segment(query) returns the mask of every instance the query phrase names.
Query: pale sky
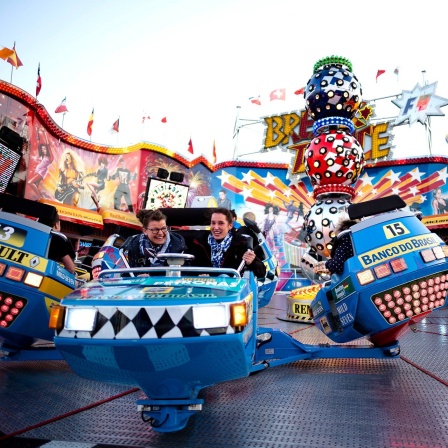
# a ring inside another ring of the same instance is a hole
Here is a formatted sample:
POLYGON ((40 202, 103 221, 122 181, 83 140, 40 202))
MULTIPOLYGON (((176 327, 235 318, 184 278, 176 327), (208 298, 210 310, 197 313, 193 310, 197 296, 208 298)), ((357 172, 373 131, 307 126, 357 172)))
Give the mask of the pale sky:
MULTIPOLYGON (((241 128, 236 150, 233 132, 238 111, 241 125, 265 116, 304 109, 304 99, 292 93, 307 84, 317 60, 330 55, 344 56, 352 62, 353 72, 361 83, 364 99, 380 98, 413 89, 418 84, 437 82, 436 94, 448 99, 448 64, 443 52, 446 39, 446 19, 440 3, 432 0, 424 2, 379 0, 373 3, 321 1, 317 3, 292 0, 74 0, 0 0, 0 46, 12 47, 13 43, 24 66, 13 70, 12 83, 34 96, 39 61, 43 86, 38 98, 58 125, 62 126, 62 114, 53 113, 64 97, 69 111, 64 117, 64 129, 82 139, 89 140, 86 130, 92 107, 96 112, 91 142, 121 147, 145 141, 161 145, 190 159, 203 154, 211 160, 214 140, 219 161, 231 160, 235 155, 248 154, 240 159, 288 162, 292 154, 277 151, 260 156, 264 126, 252 125, 241 128), (269 101, 270 91, 286 87, 286 101, 269 101), (120 134, 111 134, 112 123, 120 117, 120 134), (249 98, 260 95, 262 107, 251 104, 249 98), (194 157, 187 152, 190 137, 193 143, 194 157), (377 69, 387 70, 375 83, 377 69), (152 117, 142 126, 142 115, 152 117), (392 73, 399 66, 399 77, 392 73), (160 123, 165 116, 168 123, 160 123)), ((395 128, 394 157, 424 156, 429 153, 424 125, 416 123, 395 128)), ((432 154, 448 156, 448 117, 432 117, 432 154)), ((378 101, 377 117, 397 116, 399 109, 388 100, 378 101)), ((11 65, 0 59, 0 78, 10 83, 11 65)), ((447 106, 440 110, 448 115, 447 106)))

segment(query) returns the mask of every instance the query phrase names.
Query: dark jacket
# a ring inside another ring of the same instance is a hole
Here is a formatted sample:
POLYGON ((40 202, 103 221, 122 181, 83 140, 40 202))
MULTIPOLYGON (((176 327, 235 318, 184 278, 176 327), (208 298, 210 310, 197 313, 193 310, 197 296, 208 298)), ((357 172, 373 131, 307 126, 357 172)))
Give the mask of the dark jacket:
POLYGON ((332 273, 341 274, 343 271, 344 266, 344 262, 348 259, 354 256, 351 235, 351 230, 347 230, 342 232, 335 238, 333 247, 331 253, 331 257, 325 264, 327 269, 332 273))
MULTIPOLYGON (((195 256, 195 258, 191 263, 192 266, 203 267, 213 267, 211 259, 211 248, 208 242, 208 237, 209 233, 204 232, 193 239, 192 243, 189 245, 188 252, 189 253, 195 256)), ((247 239, 243 236, 234 232, 232 240, 229 249, 225 252, 221 268, 229 268, 238 269, 242 261, 242 257, 247 249, 247 239)), ((245 268, 254 273, 255 277, 260 278, 265 277, 266 273, 266 268, 264 264, 257 256, 252 263, 245 268)))
MULTIPOLYGON (((139 239, 141 234, 137 234, 127 238, 122 247, 121 248, 125 254, 127 253, 127 257, 130 267, 151 267, 149 260, 141 255, 140 250, 139 243, 139 239)), ((170 232, 170 242, 166 251, 166 253, 184 253, 187 249, 183 236, 170 232)), ((166 259, 163 265, 167 265, 166 259)))

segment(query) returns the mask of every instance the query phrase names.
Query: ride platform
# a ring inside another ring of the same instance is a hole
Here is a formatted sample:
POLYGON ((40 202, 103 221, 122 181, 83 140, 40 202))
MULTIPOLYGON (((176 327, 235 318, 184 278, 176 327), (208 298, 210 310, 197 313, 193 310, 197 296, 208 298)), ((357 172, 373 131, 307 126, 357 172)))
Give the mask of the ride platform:
MULTIPOLYGON (((0 448, 108 448, 154 447, 167 448, 293 448, 300 447, 363 448, 367 447, 422 448, 440 448, 448 446, 448 410, 446 397, 448 392, 448 309, 434 311, 400 339, 401 354, 399 358, 381 359, 322 359, 302 361, 270 368, 245 378, 222 383, 203 389, 198 396, 206 402, 202 411, 191 417, 186 427, 179 432, 157 433, 143 421, 137 409, 136 400, 147 398, 139 389, 107 384, 79 378, 64 361, 0 361, 0 448)), ((309 323, 286 321, 286 294, 276 294, 269 305, 259 310, 259 326, 282 329, 304 344, 335 344, 309 323)), ((355 345, 366 345, 366 340, 356 340, 355 345)))

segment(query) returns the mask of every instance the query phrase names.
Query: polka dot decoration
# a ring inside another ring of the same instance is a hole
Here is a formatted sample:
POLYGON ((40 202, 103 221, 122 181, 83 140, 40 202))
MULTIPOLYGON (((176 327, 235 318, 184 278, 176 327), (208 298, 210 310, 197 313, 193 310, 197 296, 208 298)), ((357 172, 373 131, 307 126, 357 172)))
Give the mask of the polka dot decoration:
POLYGON ((335 63, 330 61, 330 63, 325 64, 317 69, 306 85, 304 96, 305 100, 305 106, 310 117, 315 120, 334 116, 352 119, 359 108, 362 101, 362 86, 354 74, 349 69, 346 65, 335 63))
POLYGON ((335 229, 340 219, 348 219, 347 208, 351 204, 349 195, 330 194, 319 197, 305 216, 304 229, 306 234, 304 239, 309 245, 311 250, 325 257, 329 258, 332 247, 332 241, 335 235, 335 229))
POLYGON ((342 130, 331 130, 316 136, 308 145, 305 152, 305 166, 306 172, 313 186, 327 185, 331 184, 352 185, 357 181, 363 169, 365 163, 363 150, 360 144, 354 137, 342 130))

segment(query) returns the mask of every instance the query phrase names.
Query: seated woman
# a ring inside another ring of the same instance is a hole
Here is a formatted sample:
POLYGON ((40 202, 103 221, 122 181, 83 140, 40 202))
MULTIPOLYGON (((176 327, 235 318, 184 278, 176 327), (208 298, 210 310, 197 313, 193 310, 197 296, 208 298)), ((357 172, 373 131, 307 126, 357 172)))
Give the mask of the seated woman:
POLYGON ((326 261, 317 263, 314 269, 314 273, 325 273, 326 271, 330 273, 342 274, 345 261, 354 256, 352 242, 349 229, 359 221, 353 220, 343 220, 339 222, 335 232, 336 234, 331 252, 330 259, 326 261))
POLYGON ((176 234, 169 231, 166 222, 167 217, 159 210, 140 210, 136 216, 142 224, 142 233, 137 235, 133 235, 126 240, 121 248, 126 256, 130 267, 154 267, 166 265, 166 261, 157 258, 157 254, 162 253, 183 253, 187 248, 184 239, 181 235, 176 234))
POLYGON ((216 208, 211 216, 210 229, 210 234, 202 234, 193 239, 192 243, 188 249, 188 253, 192 254, 196 258, 191 262, 192 266, 222 268, 229 268, 238 269, 244 259, 246 269, 253 272, 256 278, 260 278, 266 276, 266 268, 264 264, 255 254, 252 250, 248 250, 247 245, 247 238, 240 234, 235 232, 233 228, 233 217, 231 211, 225 208, 216 208))

